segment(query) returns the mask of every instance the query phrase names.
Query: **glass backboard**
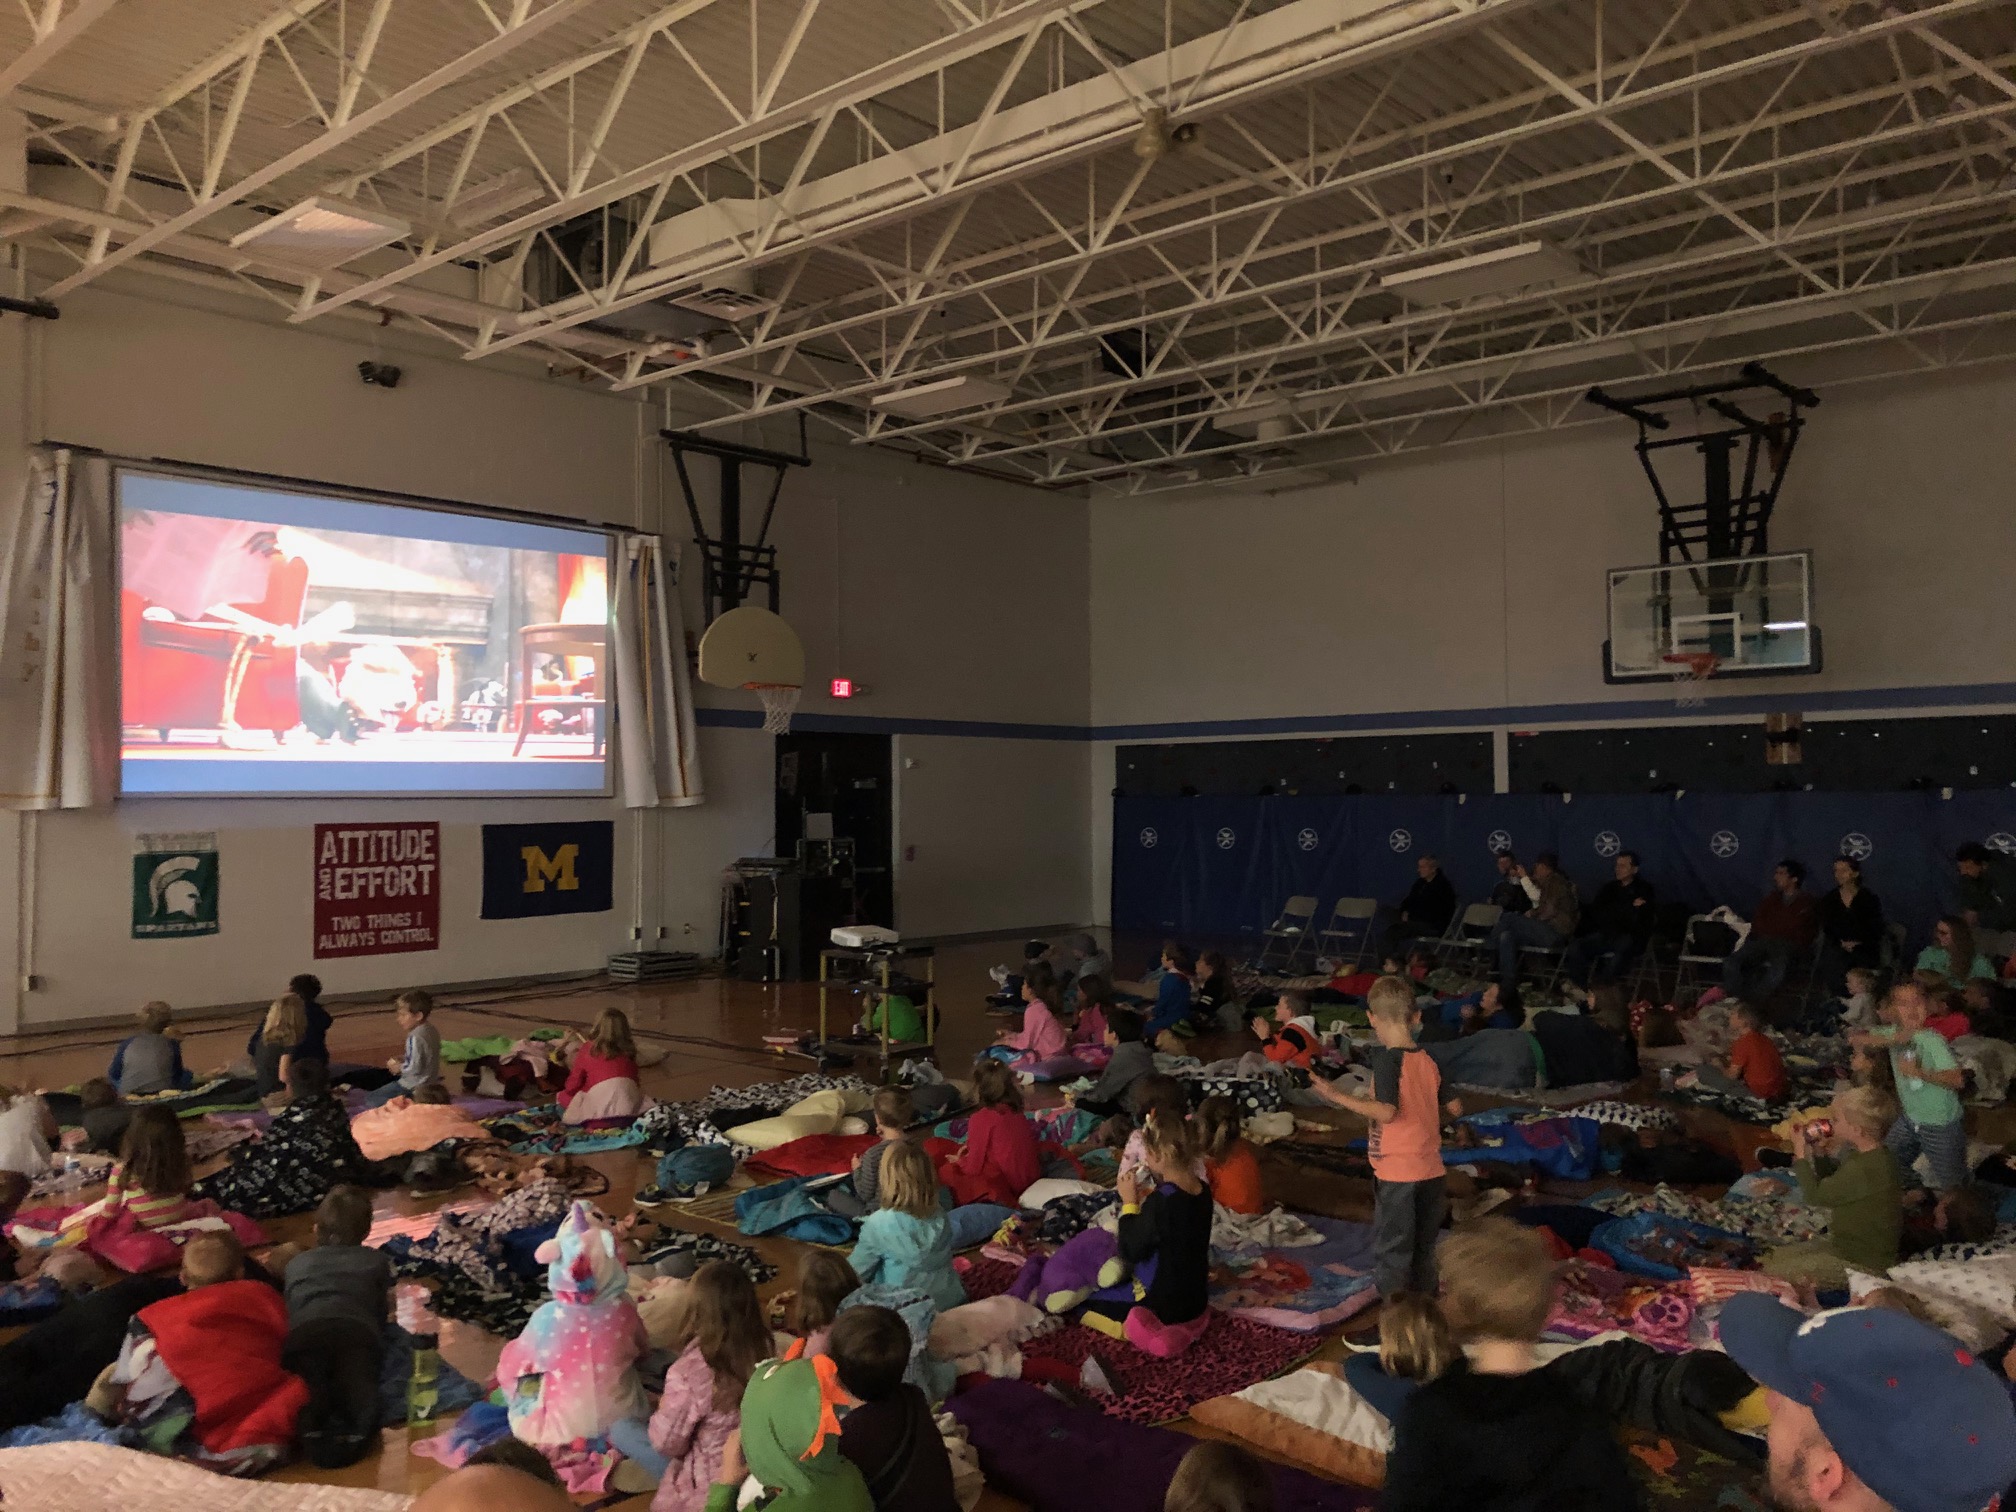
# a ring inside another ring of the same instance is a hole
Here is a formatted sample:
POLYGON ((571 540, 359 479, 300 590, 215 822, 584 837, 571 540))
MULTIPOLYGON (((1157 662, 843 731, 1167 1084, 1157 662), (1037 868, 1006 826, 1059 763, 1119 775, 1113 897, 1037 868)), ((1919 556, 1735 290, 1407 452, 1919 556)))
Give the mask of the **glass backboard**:
POLYGON ((1606 682, 1670 679, 1683 670, 1688 658, 1710 654, 1717 658, 1714 677, 1782 675, 1820 671, 1820 637, 1813 615, 1811 553, 1795 552, 1741 558, 1610 570, 1607 575, 1608 637, 1605 646, 1606 682))

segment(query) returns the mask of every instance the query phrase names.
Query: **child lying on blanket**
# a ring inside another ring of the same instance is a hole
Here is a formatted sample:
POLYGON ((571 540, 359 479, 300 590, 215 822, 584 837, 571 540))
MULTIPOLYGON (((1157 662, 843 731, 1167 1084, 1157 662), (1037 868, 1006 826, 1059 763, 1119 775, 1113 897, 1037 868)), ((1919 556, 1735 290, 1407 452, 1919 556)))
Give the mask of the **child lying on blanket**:
MULTIPOLYGON (((357 1186, 338 1186, 328 1193, 316 1211, 313 1246, 295 1255, 284 1267, 288 1317, 284 1363, 306 1383, 309 1397, 296 1426, 307 1457, 320 1468, 341 1468, 354 1463, 379 1444, 381 1423, 380 1379, 384 1349, 384 1329, 392 1280, 389 1262, 383 1251, 363 1246, 372 1222, 371 1197, 357 1186)), ((302 1059, 292 1067, 297 1080, 309 1066, 327 1075, 321 1063, 302 1059)))
POLYGON ((185 1246, 181 1262, 185 1292, 143 1308, 135 1315, 120 1356, 86 1400, 95 1412, 129 1432, 137 1443, 154 1453, 188 1459, 224 1475, 254 1476, 284 1461, 291 1452, 297 1419, 310 1398, 307 1386, 282 1366, 288 1311, 277 1290, 262 1281, 244 1279, 244 1255, 234 1235, 222 1231, 200 1234, 185 1246))
POLYGON ((1253 1033, 1262 1042, 1262 1055, 1275 1064, 1307 1068, 1320 1046, 1320 1039, 1307 995, 1294 989, 1280 993, 1271 1018, 1263 1014, 1255 1014, 1250 1022, 1253 1033))

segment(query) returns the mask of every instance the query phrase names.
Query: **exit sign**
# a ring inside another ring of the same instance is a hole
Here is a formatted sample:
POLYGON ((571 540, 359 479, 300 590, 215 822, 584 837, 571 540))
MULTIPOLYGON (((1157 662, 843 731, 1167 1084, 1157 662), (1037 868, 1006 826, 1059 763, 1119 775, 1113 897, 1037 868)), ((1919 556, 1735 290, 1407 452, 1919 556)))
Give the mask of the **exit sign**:
POLYGON ((835 699, 850 699, 855 696, 855 684, 851 679, 841 678, 833 678, 830 685, 830 696, 835 699))

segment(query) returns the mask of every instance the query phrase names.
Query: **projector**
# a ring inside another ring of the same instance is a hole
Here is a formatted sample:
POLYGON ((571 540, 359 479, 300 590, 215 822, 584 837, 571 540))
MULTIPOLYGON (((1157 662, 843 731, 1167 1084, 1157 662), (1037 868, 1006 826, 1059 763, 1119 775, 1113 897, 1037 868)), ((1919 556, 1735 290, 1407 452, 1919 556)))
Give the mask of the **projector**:
POLYGON ((901 937, 894 931, 880 926, 846 926, 833 929, 830 936, 832 943, 843 948, 864 949, 896 945, 901 937))

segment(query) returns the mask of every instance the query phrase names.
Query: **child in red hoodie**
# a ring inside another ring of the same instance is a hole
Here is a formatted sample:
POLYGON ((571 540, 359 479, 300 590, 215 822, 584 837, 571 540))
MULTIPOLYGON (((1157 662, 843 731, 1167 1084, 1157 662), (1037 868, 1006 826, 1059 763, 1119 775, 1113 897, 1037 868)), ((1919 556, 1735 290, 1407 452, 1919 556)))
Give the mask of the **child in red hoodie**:
POLYGON ((969 1117, 966 1144, 940 1166, 939 1178, 953 1193, 955 1206, 987 1201, 1017 1207, 1021 1194, 1043 1174, 1035 1129, 1024 1116, 1021 1093, 1013 1072, 1000 1061, 984 1058, 977 1062, 973 1072, 977 1110, 969 1117))

